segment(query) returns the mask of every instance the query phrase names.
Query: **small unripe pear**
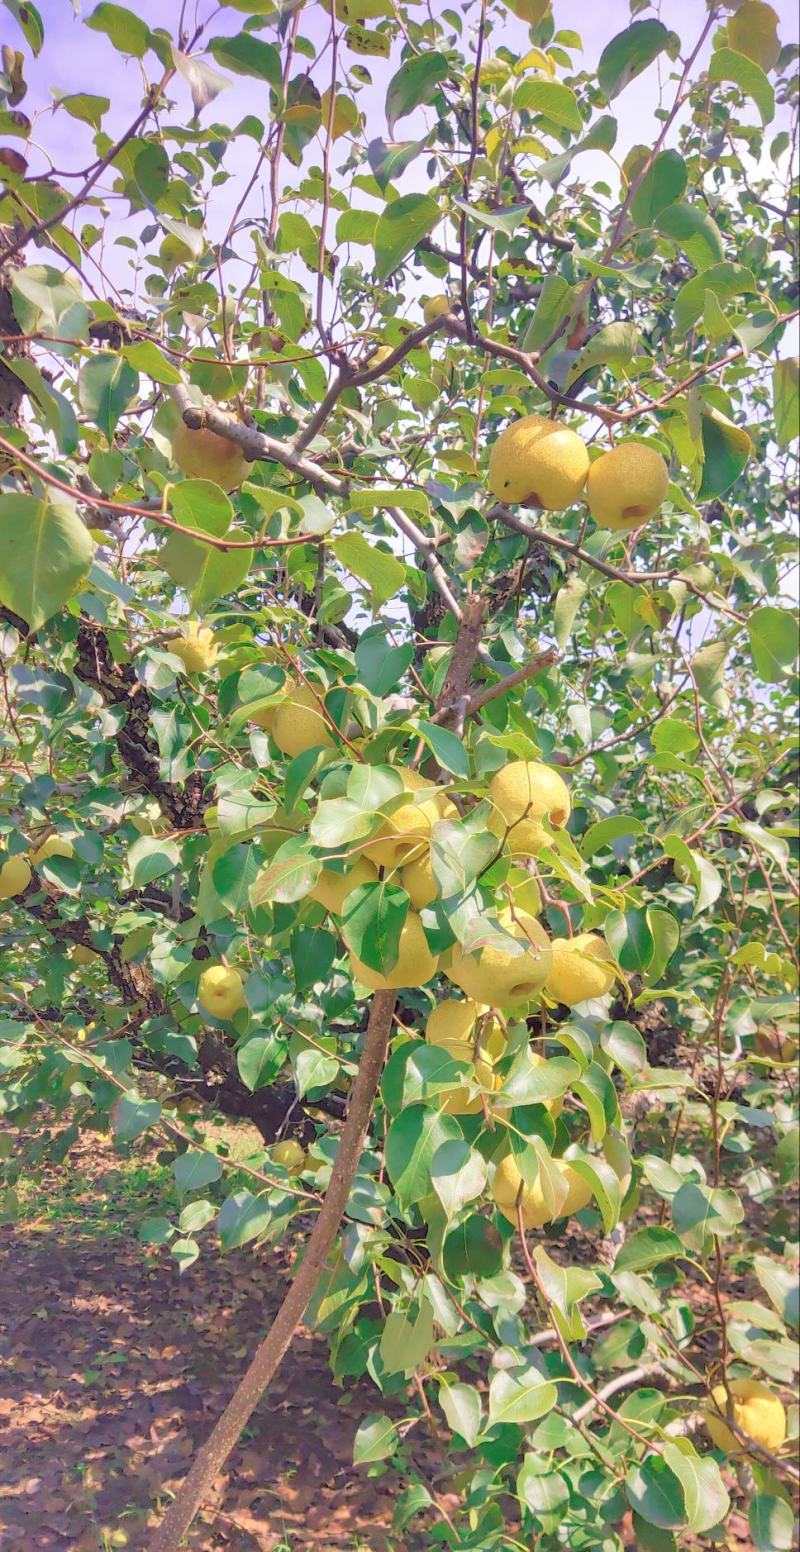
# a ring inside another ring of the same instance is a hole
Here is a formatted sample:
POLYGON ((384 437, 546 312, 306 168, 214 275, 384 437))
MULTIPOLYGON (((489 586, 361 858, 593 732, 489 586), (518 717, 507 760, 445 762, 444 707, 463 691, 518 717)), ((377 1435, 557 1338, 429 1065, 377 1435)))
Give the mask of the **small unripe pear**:
POLYGON ((442 316, 452 311, 454 305, 450 298, 444 294, 438 294, 425 301, 423 308, 423 317, 426 324, 432 323, 442 316))
POLYGON ((306 1154, 301 1144, 296 1139, 287 1139, 274 1144, 271 1150, 271 1156, 274 1162, 285 1168, 290 1175, 299 1174, 305 1166, 306 1160, 306 1154))

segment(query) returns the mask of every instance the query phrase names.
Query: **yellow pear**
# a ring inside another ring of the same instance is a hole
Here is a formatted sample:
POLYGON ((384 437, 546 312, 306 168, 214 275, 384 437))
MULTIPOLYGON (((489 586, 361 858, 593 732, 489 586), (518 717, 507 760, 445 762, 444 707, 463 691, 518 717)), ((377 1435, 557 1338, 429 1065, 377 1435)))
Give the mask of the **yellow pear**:
POLYGON ((439 894, 439 889, 433 872, 429 850, 424 852, 403 869, 401 875, 401 884, 408 894, 415 909, 420 910, 429 905, 439 894))
POLYGON ((429 846, 432 826, 443 818, 456 816, 457 811, 441 789, 414 770, 402 769, 399 773, 407 791, 415 794, 415 800, 400 807, 385 821, 374 841, 370 843, 369 856, 380 866, 391 869, 404 867, 425 855, 429 846))
POLYGON ((505 839, 504 844, 513 856, 533 856, 550 842, 550 837, 541 822, 546 817, 555 828, 566 826, 571 810, 569 789, 558 771, 538 761, 513 761, 495 773, 490 783, 488 795, 493 807, 489 827, 492 832, 505 839))
POLYGON ((656 514, 666 496, 669 482, 668 468, 663 456, 655 448, 627 441, 600 455, 590 467, 586 486, 586 497, 592 517, 599 526, 615 531, 632 530, 656 514))
POLYGON ((251 472, 251 466, 236 443, 212 431, 207 427, 192 429, 181 420, 176 427, 172 441, 172 461, 188 477, 208 480, 221 486, 222 490, 229 491, 238 488, 251 472))
POLYGON ((477 1003, 469 999, 447 998, 437 1004, 429 1016, 425 1028, 425 1037, 428 1042, 439 1046, 468 1043, 474 1047, 479 1019, 484 1019, 481 1028, 480 1051, 494 1062, 504 1053, 507 1043, 507 1037, 499 1019, 485 1017, 489 1010, 487 1005, 477 1003))
MULTIPOLYGON (((337 92, 335 97, 331 133, 334 140, 354 131, 359 126, 360 114, 357 105, 352 99, 345 95, 337 92)), ((329 86, 322 94, 320 103, 321 111, 321 129, 324 137, 327 133, 330 117, 331 90, 329 86)))
POLYGON ((415 988, 422 987, 433 978, 437 969, 437 960, 431 953, 421 920, 417 913, 409 911, 400 935, 398 959, 394 965, 382 972, 374 970, 361 962, 353 953, 350 957, 353 975, 364 985, 372 990, 415 988))
POLYGON ((584 487, 589 469, 589 456, 585 444, 576 433, 543 416, 532 414, 516 420, 500 434, 491 448, 488 470, 488 486, 498 500, 508 504, 521 504, 546 510, 563 510, 576 502, 584 487))
POLYGON ((325 693, 324 687, 320 686, 314 691, 309 684, 286 680, 285 699, 275 708, 269 730, 275 742, 284 754, 293 759, 309 748, 318 746, 333 747, 335 742, 332 728, 322 709, 321 702, 325 693))
POLYGON ((445 974, 471 998, 498 1008, 513 1007, 528 1003, 542 989, 552 964, 550 940, 537 920, 523 912, 515 912, 515 920, 509 911, 501 911, 498 917, 500 923, 510 934, 524 945, 524 952, 516 954, 493 944, 476 953, 465 953, 460 944, 454 946, 445 974))
POLYGON ((34 867, 38 867, 50 858, 56 856, 67 858, 74 857, 74 848, 71 842, 62 836, 55 834, 48 837, 35 849, 30 852, 30 861, 34 867))
POLYGON ((76 965, 83 966, 91 964, 100 959, 101 956, 91 948, 82 944, 75 944, 70 951, 69 957, 71 962, 76 965))
POLYGON ((444 294, 438 294, 424 301, 423 312, 424 322, 428 324, 432 323, 442 316, 452 311, 454 305, 450 298, 444 294))
POLYGON ((572 1007, 588 999, 603 996, 612 989, 615 977, 615 968, 612 954, 604 939, 593 933, 580 933, 571 939, 557 938, 552 941, 553 961, 545 989, 556 1002, 572 1007))
POLYGON ((183 636, 167 643, 167 649, 181 659, 188 673, 198 673, 207 671, 215 663, 219 649, 211 627, 201 625, 196 621, 190 621, 183 636))
POLYGON ((5 900, 23 893, 30 883, 32 876, 32 871, 28 858, 18 853, 8 857, 0 867, 0 900, 5 900))
POLYGON ((376 881, 378 877, 377 871, 373 864, 361 856, 347 871, 340 873, 331 868, 323 868, 313 888, 310 892, 310 897, 324 906, 326 910, 335 915, 343 915, 348 895, 359 886, 376 881))
POLYGON ((220 964, 210 966, 201 973, 198 988, 198 999, 204 1010, 219 1020, 228 1020, 238 1011, 245 1006, 245 1001, 242 977, 237 969, 220 964))
POLYGON ((523 1226, 527 1229, 540 1227, 556 1218, 566 1218, 578 1212, 589 1203, 592 1194, 590 1186, 565 1160, 552 1160, 556 1170, 567 1183, 567 1195, 555 1214, 546 1205, 538 1176, 532 1187, 524 1182, 515 1158, 509 1154, 496 1167, 491 1189, 494 1201, 505 1218, 516 1227, 518 1223, 517 1208, 518 1197, 521 1205, 523 1226))
POLYGON ((771 70, 777 62, 781 49, 777 31, 779 17, 773 8, 760 0, 746 0, 727 21, 728 44, 736 52, 752 60, 765 72, 771 70))
MULTIPOLYGON (((436 1006, 427 1021, 425 1035, 428 1043, 443 1048, 455 1059, 472 1065, 476 1080, 482 1089, 491 1091, 502 1087, 502 1077, 494 1071, 495 1063, 506 1048, 506 1035, 498 1020, 490 1018, 484 1020, 480 1029, 480 1045, 476 1046, 480 1018, 489 1010, 471 1001, 446 999, 436 1006)), ((478 1114, 484 1108, 481 1094, 471 1096, 469 1086, 460 1085, 445 1093, 440 1104, 442 1113, 454 1115, 478 1114)))
POLYGON ((306 1153, 299 1141, 292 1139, 286 1139, 273 1145, 271 1149, 271 1156, 274 1162, 280 1165, 291 1175, 299 1174, 304 1168, 306 1161, 306 1153))
MULTIPOLYGON (((757 1445, 774 1452, 782 1446, 786 1439, 787 1425, 785 1410, 780 1400, 766 1384, 751 1378, 742 1378, 729 1381, 729 1388, 733 1399, 732 1418, 735 1425, 757 1445)), ((715 1446, 729 1455, 743 1448, 723 1419, 727 1412, 727 1399, 724 1384, 713 1387, 711 1395, 718 1411, 709 1406, 704 1410, 704 1419, 707 1430, 715 1446)))

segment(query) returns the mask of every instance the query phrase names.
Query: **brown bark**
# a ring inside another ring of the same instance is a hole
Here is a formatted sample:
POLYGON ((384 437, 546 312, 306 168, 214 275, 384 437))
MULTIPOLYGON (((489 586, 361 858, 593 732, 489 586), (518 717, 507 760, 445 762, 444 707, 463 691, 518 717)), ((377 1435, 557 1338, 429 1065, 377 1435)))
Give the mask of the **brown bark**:
POLYGON ((374 995, 360 1064, 352 1089, 348 1111, 328 1189, 299 1270, 240 1384, 202 1449, 151 1542, 149 1552, 176 1552, 213 1484, 279 1366, 298 1327, 338 1233, 363 1146, 384 1063, 397 994, 382 990, 374 995))

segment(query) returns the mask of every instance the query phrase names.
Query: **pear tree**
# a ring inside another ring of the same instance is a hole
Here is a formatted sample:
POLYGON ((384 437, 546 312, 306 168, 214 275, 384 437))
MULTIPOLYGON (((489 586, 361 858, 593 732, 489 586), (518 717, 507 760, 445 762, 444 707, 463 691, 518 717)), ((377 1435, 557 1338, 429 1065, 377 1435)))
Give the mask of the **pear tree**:
POLYGON ((722 1544, 747 1515, 756 1552, 790 1546, 795 1469, 797 1091, 795 622, 797 461, 796 56, 789 17, 760 0, 690 0, 674 18, 642 0, 575 10, 558 1, 204 0, 190 7, 98 3, 56 28, 50 7, 4 0, 0 219, 0 1107, 3 1217, 25 1232, 19 1185, 94 1134, 121 1152, 170 1158, 175 1179, 153 1223, 128 1225, 181 1277, 234 1246, 298 1251, 278 1312, 241 1363, 241 1382, 180 1480, 155 1499, 142 1546, 177 1552, 303 1321, 325 1341, 336 1384, 359 1379, 375 1398, 355 1438, 356 1466, 388 1478, 396 1548, 661 1550, 722 1544), (81 89, 58 89, 62 26, 80 40, 81 89), (222 1143, 224 1121, 250 1124, 247 1158, 222 1143), (188 1201, 200 1226, 177 1237, 188 1201))

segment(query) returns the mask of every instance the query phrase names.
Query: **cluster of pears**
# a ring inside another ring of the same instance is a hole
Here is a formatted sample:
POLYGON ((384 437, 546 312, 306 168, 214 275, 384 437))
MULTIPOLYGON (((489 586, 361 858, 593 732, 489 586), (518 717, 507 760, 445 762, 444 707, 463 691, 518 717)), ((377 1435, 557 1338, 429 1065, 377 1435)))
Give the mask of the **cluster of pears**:
MULTIPOLYGON (((362 885, 378 881, 378 869, 405 888, 411 902, 400 935, 396 962, 379 971, 350 953, 351 969, 361 984, 371 990, 421 988, 441 971, 475 1006, 523 1011, 543 993, 552 1001, 569 1006, 608 994, 614 983, 617 969, 604 939, 592 932, 551 940, 536 917, 542 905, 535 881, 528 879, 513 903, 498 912, 498 921, 514 944, 497 939, 472 952, 457 943, 439 957, 431 950, 420 913, 440 894, 431 863, 432 828, 443 819, 457 819, 457 810, 443 789, 415 770, 404 769, 399 773, 410 799, 385 819, 375 836, 363 843, 362 852, 346 870, 323 866, 310 894, 334 918, 346 915, 351 894, 362 885)), ((564 827, 570 815, 569 791, 559 772, 539 761, 512 761, 493 775, 489 788, 491 830, 514 861, 530 859, 550 841, 549 827, 564 827)), ((215 1017, 229 1019, 245 1004, 241 978, 234 968, 216 964, 203 971, 199 992, 201 1005, 215 1017)))
POLYGON ((34 869, 53 856, 60 856, 69 858, 74 856, 74 846, 66 837, 53 833, 29 848, 27 853, 13 853, 0 867, 0 900, 9 899, 24 893, 31 881, 34 869))
POLYGON ((572 506, 584 492, 592 517, 599 526, 615 531, 634 529, 655 515, 667 495, 669 476, 665 460, 655 448, 635 441, 620 443, 591 462, 586 444, 576 432, 544 416, 532 414, 517 419, 498 436, 491 449, 487 476, 489 487, 499 501, 558 512, 572 506))

